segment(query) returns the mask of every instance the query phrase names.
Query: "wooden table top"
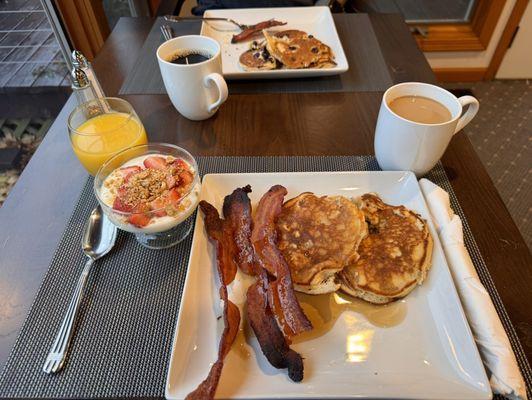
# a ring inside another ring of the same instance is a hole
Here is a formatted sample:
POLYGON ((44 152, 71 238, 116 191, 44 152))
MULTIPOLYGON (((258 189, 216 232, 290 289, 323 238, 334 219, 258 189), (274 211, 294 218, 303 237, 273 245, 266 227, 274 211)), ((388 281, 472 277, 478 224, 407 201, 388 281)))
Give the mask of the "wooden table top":
MULTIPOLYGON (((179 115, 165 95, 136 95, 124 96, 134 107, 146 127, 150 140, 175 143, 186 148, 196 155, 350 155, 373 154, 373 135, 382 92, 350 92, 345 93, 265 94, 232 95, 213 118, 200 122, 189 121, 179 115)), ((50 262, 85 181, 86 174, 71 151, 65 120, 76 103, 72 97, 67 103, 0 211, 0 366, 4 365, 50 262)), ((532 258, 524 241, 466 135, 462 132, 454 136, 442 161, 501 297, 520 338, 528 358, 532 360, 532 323, 530 309, 532 302, 532 258)), ((93 64, 107 95, 116 95, 136 59, 154 20, 142 18, 122 18, 93 64)), ((435 78, 423 55, 417 48, 406 26, 398 16, 383 15, 370 17, 381 51, 395 82, 416 81, 434 82, 435 78)))

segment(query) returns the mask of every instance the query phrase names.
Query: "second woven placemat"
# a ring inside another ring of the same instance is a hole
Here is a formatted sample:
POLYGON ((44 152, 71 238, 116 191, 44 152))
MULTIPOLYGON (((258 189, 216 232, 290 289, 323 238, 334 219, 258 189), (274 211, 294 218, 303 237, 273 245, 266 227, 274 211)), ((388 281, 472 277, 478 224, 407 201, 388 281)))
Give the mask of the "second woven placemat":
MULTIPOLYGON (((43 364, 64 314, 82 268, 84 256, 80 248, 80 239, 84 223, 96 204, 90 179, 86 185, 61 240, 52 262, 0 379, 0 397, 35 398, 76 398, 163 397, 171 344, 185 277, 192 236, 173 248, 162 251, 148 250, 138 245, 132 235, 121 233, 115 249, 95 266, 91 274, 67 364, 60 374, 49 376, 42 371, 43 364)), ((377 170, 378 166, 374 158, 368 156, 346 157, 199 157, 198 162, 202 174, 219 172, 271 172, 377 170)), ((466 243, 478 272, 493 300, 509 336, 529 388, 532 381, 530 367, 482 258, 444 170, 440 163, 427 177, 450 193, 453 207, 464 223, 466 243)))
MULTIPOLYGON (((228 82, 230 94, 271 93, 302 93, 372 91, 384 91, 394 83, 383 56, 370 19, 367 14, 334 14, 335 25, 349 64, 349 70, 340 75, 303 78, 240 80, 232 80, 228 82)), ((156 56, 156 50, 162 42, 162 36, 160 32, 161 25, 169 24, 159 17, 155 22, 142 47, 137 60, 125 80, 118 94, 166 94, 166 90, 161 76, 156 56)), ((197 21, 189 22, 181 22, 172 24, 176 36, 199 34, 202 25, 197 21)))

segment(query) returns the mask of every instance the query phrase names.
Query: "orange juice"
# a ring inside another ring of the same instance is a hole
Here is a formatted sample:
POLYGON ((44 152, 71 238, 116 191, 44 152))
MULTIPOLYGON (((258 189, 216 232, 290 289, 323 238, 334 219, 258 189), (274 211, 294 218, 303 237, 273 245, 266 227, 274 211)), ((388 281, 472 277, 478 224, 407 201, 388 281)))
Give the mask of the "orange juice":
POLYGON ((79 160, 91 175, 95 175, 102 164, 118 152, 130 147, 147 143, 146 133, 141 123, 133 116, 126 113, 115 112, 96 116, 86 121, 77 128, 75 133, 71 135, 73 149, 79 160))

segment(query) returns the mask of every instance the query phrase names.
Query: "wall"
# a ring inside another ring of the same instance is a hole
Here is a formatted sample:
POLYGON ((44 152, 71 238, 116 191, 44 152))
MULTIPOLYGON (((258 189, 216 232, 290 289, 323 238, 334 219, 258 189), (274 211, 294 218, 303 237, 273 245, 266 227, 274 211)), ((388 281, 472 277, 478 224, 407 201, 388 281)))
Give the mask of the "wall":
POLYGON ((507 51, 496 77, 501 79, 532 78, 532 51, 529 49, 532 42, 532 2, 529 3, 521 20, 519 26, 519 30, 511 46, 507 51))
POLYGON ((425 55, 432 68, 487 68, 504 29, 515 4, 516 0, 507 0, 492 36, 489 44, 486 50, 482 51, 474 52, 426 52, 425 55))

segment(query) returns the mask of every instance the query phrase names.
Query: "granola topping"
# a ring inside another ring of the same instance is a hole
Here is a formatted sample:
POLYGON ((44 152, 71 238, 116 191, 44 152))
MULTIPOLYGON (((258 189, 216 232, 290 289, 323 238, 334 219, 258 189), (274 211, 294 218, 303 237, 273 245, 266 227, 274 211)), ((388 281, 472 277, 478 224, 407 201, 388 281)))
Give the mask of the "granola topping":
POLYGON ((113 171, 106 179, 103 184, 107 204, 115 210, 127 214, 123 217, 128 223, 141 228, 151 224, 158 219, 169 217, 173 219, 180 219, 194 205, 188 197, 190 192, 195 191, 192 197, 196 197, 196 190, 191 186, 195 185, 193 168, 183 159, 159 155, 150 155, 134 163, 129 163, 113 171))
POLYGON ((167 185, 165 181, 167 175, 163 171, 147 168, 140 172, 135 174, 125 183, 123 187, 125 194, 122 196, 125 203, 133 206, 141 202, 150 202, 162 195, 167 191, 167 185))

